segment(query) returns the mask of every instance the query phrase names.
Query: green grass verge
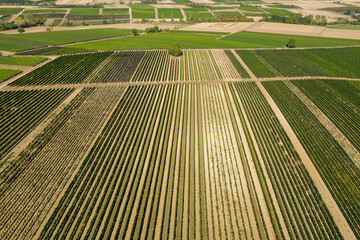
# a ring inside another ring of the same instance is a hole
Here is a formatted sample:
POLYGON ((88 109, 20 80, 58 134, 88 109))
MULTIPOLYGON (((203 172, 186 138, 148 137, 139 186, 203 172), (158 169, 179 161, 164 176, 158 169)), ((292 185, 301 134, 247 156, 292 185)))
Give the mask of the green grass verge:
POLYGON ((1 69, 0 70, 0 82, 4 81, 21 72, 22 71, 17 70, 1 69))
POLYGON ((159 8, 158 11, 158 16, 160 19, 169 18, 183 18, 183 16, 180 9, 178 8, 159 8))
POLYGON ((99 13, 99 9, 93 8, 73 8, 75 9, 71 9, 70 13, 75 14, 83 14, 94 15, 98 15, 99 13))
POLYGON ((339 29, 357 30, 360 30, 360 25, 356 25, 344 24, 339 24, 335 25, 329 25, 327 26, 328 28, 339 29))
POLYGON ((116 39, 77 44, 72 45, 71 47, 78 48, 82 48, 98 50, 138 49, 144 49, 167 48, 172 43, 178 42, 184 48, 265 48, 284 47, 289 40, 289 39, 294 38, 298 40, 298 47, 310 47, 333 46, 339 46, 356 45, 360 44, 360 40, 336 39, 330 38, 312 37, 285 35, 248 32, 240 32, 217 40, 217 36, 185 33, 169 32, 163 33, 155 33, 116 39))
POLYGON ((33 66, 45 60, 46 60, 46 58, 40 57, 0 57, 0 64, 17 65, 29 66, 33 66))

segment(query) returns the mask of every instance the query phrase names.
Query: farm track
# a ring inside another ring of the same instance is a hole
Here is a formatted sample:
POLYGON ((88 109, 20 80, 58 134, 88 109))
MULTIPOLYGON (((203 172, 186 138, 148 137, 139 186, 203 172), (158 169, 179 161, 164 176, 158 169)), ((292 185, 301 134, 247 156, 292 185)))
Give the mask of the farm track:
POLYGON ((211 80, 184 80, 166 81, 144 82, 120 82, 98 83, 91 83, 69 84, 62 84, 31 86, 6 86, 0 90, 0 92, 6 91, 29 90, 47 89, 68 88, 80 88, 93 87, 97 88, 112 87, 123 87, 155 85, 165 85, 188 84, 195 83, 206 84, 210 84, 225 83, 248 82, 261 82, 282 81, 305 80, 317 80, 315 79, 324 80, 328 80, 351 81, 360 81, 360 78, 345 78, 337 77, 315 76, 307 76, 303 77, 280 77, 262 78, 240 79, 233 79, 211 80))

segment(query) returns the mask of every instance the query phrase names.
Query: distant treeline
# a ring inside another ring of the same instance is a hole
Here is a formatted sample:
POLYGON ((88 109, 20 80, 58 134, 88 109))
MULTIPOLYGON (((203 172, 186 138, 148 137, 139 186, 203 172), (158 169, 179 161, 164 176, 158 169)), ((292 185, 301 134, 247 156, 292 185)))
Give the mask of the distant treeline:
POLYGON ((264 15, 263 18, 264 21, 285 23, 296 24, 311 25, 326 26, 327 24, 327 20, 325 16, 322 16, 318 15, 314 17, 313 15, 304 16, 300 13, 296 13, 288 15, 284 15, 286 14, 279 12, 271 15, 264 15))

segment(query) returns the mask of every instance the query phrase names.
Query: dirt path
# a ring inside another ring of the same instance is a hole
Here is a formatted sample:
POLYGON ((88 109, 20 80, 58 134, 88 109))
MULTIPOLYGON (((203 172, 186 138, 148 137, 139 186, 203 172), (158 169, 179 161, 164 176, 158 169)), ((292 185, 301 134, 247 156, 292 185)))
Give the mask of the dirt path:
POLYGON ((298 139, 296 135, 292 129, 284 116, 278 107, 269 94, 260 82, 255 82, 271 107, 282 126, 287 134, 295 149, 299 155, 303 163, 312 179, 322 198, 329 211, 333 218, 335 223, 338 227, 342 235, 346 239, 356 239, 356 238, 346 220, 332 196, 317 170, 298 139))
POLYGON ((60 23, 59 23, 57 27, 58 27, 62 26, 67 18, 68 14, 70 13, 71 9, 67 9, 67 10, 63 18, 60 23))
POLYGON ((283 82, 288 86, 291 91, 299 98, 314 115, 321 123, 338 143, 355 164, 356 166, 360 168, 360 154, 357 150, 351 143, 326 115, 299 89, 293 83, 288 81, 283 82))
POLYGON ((240 79, 225 79, 221 80, 217 79, 207 80, 185 80, 163 81, 141 82, 119 82, 97 83, 91 83, 69 84, 41 85, 23 86, 5 86, 9 83, 14 81, 27 73, 22 73, 21 76, 18 75, 0 86, 0 91, 8 91, 25 90, 48 89, 69 88, 73 88, 96 87, 96 88, 103 87, 130 86, 158 85, 183 84, 195 83, 196 82, 202 84, 232 82, 257 81, 257 82, 268 81, 280 81, 303 80, 328 80, 351 81, 360 81, 360 78, 346 78, 332 77, 316 76, 294 77, 282 77, 262 78, 240 79))
POLYGON ((180 8, 180 10, 183 16, 184 21, 187 21, 187 18, 184 10, 182 9, 184 8, 180 8))
POLYGON ((154 8, 155 14, 155 20, 158 21, 159 20, 158 13, 158 8, 154 8))
POLYGON ((18 13, 12 16, 8 21, 10 23, 15 21, 17 17, 18 17, 23 14, 23 13, 26 9, 26 8, 22 10, 18 13))

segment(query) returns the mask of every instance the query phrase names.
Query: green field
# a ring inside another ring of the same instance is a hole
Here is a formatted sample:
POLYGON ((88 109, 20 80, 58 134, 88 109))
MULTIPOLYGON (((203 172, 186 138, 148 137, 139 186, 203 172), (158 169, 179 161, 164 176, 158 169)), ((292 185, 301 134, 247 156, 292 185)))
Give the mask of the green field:
POLYGON ((103 11, 103 15, 107 15, 111 14, 118 15, 129 15, 129 9, 127 8, 104 8, 103 11))
POLYGON ((245 6, 243 7, 238 7, 237 9, 244 11, 259 12, 263 12, 263 10, 257 7, 245 6))
POLYGON ((83 14, 94 15, 98 15, 99 13, 99 9, 95 8, 75 8, 71 9, 70 13, 73 14, 83 14))
POLYGON ((294 14, 294 13, 284 9, 279 9, 265 8, 264 10, 269 13, 272 14, 280 14, 289 15, 294 14))
POLYGON ((292 5, 267 5, 268 7, 275 8, 281 8, 290 9, 299 8, 299 7, 292 5))
POLYGON ((70 47, 100 50, 131 49, 142 49, 167 48, 171 43, 178 42, 184 48, 263 48, 284 47, 290 38, 295 38, 298 42, 298 47, 309 47, 334 46, 359 45, 360 41, 356 40, 340 39, 315 37, 295 36, 290 35, 272 34, 248 32, 240 32, 221 39, 216 40, 217 36, 194 34, 186 33, 182 34, 175 32, 169 32, 165 33, 156 33, 137 36, 133 36, 126 38, 116 39, 112 39, 101 41, 87 43, 75 44, 70 47))
POLYGON ((150 6, 151 5, 141 4, 134 4, 130 5, 127 5, 132 8, 132 14, 133 18, 150 19, 154 19, 155 17, 155 12, 154 7, 150 6))
POLYGON ((25 9, 24 14, 28 14, 43 13, 64 13, 67 11, 64 9, 59 9, 45 8, 43 9, 32 9, 26 10, 25 9))
POLYGON ((150 5, 144 4, 129 4, 128 6, 133 9, 154 9, 154 7, 150 5))
POLYGON ((178 8, 159 8, 158 11, 158 16, 160 19, 167 18, 183 18, 183 16, 180 9, 178 8))
POLYGON ((338 24, 336 25, 327 25, 328 28, 339 29, 357 30, 360 30, 360 25, 356 25, 344 24, 338 24))
POLYGON ((0 70, 0 82, 1 82, 8 79, 13 76, 21 72, 22 71, 17 70, 1 69, 0 70))
POLYGON ((17 65, 29 66, 33 66, 45 60, 46 60, 46 58, 40 57, 0 57, 0 64, 17 65))
POLYGON ((23 8, 0 8, 0 15, 11 15, 19 13, 22 9, 23 8))
POLYGON ((152 9, 132 9, 132 14, 133 18, 150 19, 155 19, 155 11, 152 9))
POLYGON ((244 60, 256 76, 261 77, 266 77, 283 76, 287 77, 306 76, 325 76, 348 77, 357 78, 355 77, 360 77, 360 67, 357 60, 360 53, 360 48, 336 48, 334 49, 318 49, 296 50, 268 50, 246 51, 238 51, 239 54, 244 60))
POLYGON ((235 16, 242 15, 241 13, 237 12, 214 12, 214 13, 216 17, 220 16, 224 16, 224 15, 228 16, 232 16, 237 15, 235 16))
POLYGON ((110 28, 106 29, 95 29, 81 30, 59 31, 46 32, 32 33, 16 34, 8 35, 0 34, 0 49, 8 51, 18 51, 38 47, 42 45, 49 44, 62 44, 74 42, 91 40, 98 39, 121 36, 130 35, 132 30, 128 29, 117 29, 110 28))
POLYGON ((188 18, 192 18, 190 17, 197 19, 215 19, 215 17, 209 12, 186 12, 187 19, 188 18))

